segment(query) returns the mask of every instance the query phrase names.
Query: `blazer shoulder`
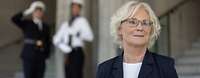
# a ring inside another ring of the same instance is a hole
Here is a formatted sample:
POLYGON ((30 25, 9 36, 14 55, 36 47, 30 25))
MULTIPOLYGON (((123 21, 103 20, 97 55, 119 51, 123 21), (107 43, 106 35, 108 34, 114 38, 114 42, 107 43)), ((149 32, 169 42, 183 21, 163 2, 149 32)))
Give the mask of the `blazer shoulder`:
POLYGON ((114 60, 119 56, 112 58, 104 62, 102 62, 102 63, 98 65, 97 74, 96 78, 107 78, 105 77, 109 76, 109 72, 112 70, 112 66, 114 62, 114 60))
POLYGON ((153 53, 152 54, 156 61, 159 67, 162 72, 164 77, 169 78, 178 78, 178 77, 175 67, 175 63, 173 58, 161 55, 153 53))
POLYGON ((108 67, 112 66, 113 63, 115 59, 119 57, 120 56, 116 56, 116 57, 109 59, 99 64, 99 67, 108 67))
POLYGON ((158 54, 154 53, 151 53, 153 56, 157 61, 165 63, 174 62, 174 59, 170 57, 158 54))

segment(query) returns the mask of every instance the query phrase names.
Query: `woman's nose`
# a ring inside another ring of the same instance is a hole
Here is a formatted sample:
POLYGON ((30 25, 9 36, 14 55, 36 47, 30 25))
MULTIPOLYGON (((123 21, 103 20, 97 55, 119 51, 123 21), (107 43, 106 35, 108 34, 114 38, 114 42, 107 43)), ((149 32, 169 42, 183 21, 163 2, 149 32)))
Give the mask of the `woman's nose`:
POLYGON ((144 29, 141 23, 139 23, 138 26, 136 26, 137 31, 143 31, 144 29))

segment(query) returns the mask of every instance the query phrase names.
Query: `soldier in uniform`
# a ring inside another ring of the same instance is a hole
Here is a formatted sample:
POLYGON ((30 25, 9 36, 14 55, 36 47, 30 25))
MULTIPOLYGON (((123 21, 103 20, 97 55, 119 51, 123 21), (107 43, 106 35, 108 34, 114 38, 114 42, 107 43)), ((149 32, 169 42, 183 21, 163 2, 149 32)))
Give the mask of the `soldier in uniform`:
POLYGON ((24 78, 44 78, 45 66, 45 60, 49 57, 50 51, 50 34, 49 27, 42 19, 44 15, 45 10, 45 6, 43 2, 39 1, 36 1, 32 3, 28 9, 23 12, 20 12, 14 15, 12 18, 13 23, 17 25, 16 26, 22 30, 24 37, 24 46, 21 54, 22 64, 23 66, 24 78), (29 15, 32 15, 32 19, 26 19, 25 17, 29 15))
POLYGON ((61 26, 54 36, 53 41, 54 45, 58 48, 63 52, 66 54, 65 59, 65 72, 66 78, 83 78, 83 74, 84 56, 83 48, 84 46, 84 41, 92 42, 90 41, 92 41, 94 37, 93 36, 92 29, 91 31, 90 25, 86 18, 80 15, 83 4, 83 0, 72 0, 71 7, 71 16, 69 21, 67 21, 63 22, 61 26))

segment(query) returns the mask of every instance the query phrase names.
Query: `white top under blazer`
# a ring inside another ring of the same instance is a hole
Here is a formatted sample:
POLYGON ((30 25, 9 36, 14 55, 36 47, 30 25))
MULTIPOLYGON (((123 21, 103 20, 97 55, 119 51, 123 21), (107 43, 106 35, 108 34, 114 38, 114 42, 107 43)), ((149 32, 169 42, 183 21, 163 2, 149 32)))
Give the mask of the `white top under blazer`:
POLYGON ((142 64, 143 63, 123 63, 123 78, 138 78, 139 72, 141 68, 142 64))

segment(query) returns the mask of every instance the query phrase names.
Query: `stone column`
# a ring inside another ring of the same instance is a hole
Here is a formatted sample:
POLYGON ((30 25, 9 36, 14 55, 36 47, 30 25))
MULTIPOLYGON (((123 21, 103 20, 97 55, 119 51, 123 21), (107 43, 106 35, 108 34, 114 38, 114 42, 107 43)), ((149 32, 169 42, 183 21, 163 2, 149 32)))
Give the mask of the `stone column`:
POLYGON ((96 63, 100 63, 106 60, 115 56, 116 56, 116 52, 117 48, 115 44, 113 44, 113 40, 110 34, 110 19, 113 13, 126 2, 130 0, 98 0, 99 13, 98 24, 99 22, 98 27, 99 25, 98 29, 99 33, 98 31, 98 46, 97 50, 98 48, 97 58, 98 56, 97 60, 98 62, 96 63))
POLYGON ((98 40, 98 50, 97 57, 98 57, 97 61, 99 61, 96 63, 101 63, 103 61, 107 60, 107 59, 115 56, 116 55, 115 50, 115 48, 113 44, 113 40, 110 35, 110 31, 109 33, 110 29, 109 25, 110 21, 110 18, 113 12, 113 11, 112 7, 117 4, 118 1, 119 3, 119 0, 115 0, 115 4, 114 2, 111 1, 113 0, 99 0, 99 25, 98 30, 99 28, 98 32, 99 30, 98 35, 99 39, 98 40))
MULTIPOLYGON (((63 22, 67 20, 68 19, 69 11, 70 8, 69 7, 71 0, 57 0, 57 4, 56 19, 56 30, 59 28, 62 23, 63 22)), ((56 78, 65 78, 64 69, 64 53, 63 53, 57 49, 55 49, 55 56, 56 70, 56 78)))

